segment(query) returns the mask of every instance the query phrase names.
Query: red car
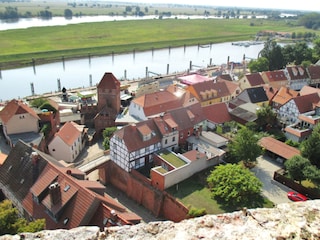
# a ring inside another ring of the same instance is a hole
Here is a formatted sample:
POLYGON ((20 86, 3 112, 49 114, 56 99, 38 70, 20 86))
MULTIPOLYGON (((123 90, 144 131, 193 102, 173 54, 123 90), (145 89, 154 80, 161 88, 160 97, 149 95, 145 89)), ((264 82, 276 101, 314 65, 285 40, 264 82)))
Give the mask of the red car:
POLYGON ((287 195, 290 200, 295 201, 307 201, 308 199, 307 197, 302 194, 295 192, 291 191, 290 193, 289 191, 287 195))

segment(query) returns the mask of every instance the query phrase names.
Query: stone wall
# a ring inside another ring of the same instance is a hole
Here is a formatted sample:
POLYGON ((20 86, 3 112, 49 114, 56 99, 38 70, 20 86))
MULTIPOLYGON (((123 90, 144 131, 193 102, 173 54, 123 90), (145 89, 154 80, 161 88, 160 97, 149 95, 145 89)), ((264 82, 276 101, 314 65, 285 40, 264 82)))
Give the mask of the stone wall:
POLYGON ((270 209, 253 209, 218 215, 207 215, 202 217, 186 220, 176 223, 169 221, 145 223, 131 226, 114 227, 106 228, 104 232, 100 232, 98 227, 81 227, 67 231, 68 230, 62 230, 44 231, 33 234, 24 234, 22 239, 20 235, 10 236, 1 236, 0 240, 23 239, 30 240, 53 239, 67 240, 72 239, 102 240, 121 239, 139 239, 143 240, 174 239, 192 240, 197 239, 244 239, 248 240, 255 239, 271 240, 298 239, 308 239, 306 240, 320 239, 320 200, 311 200, 306 202, 301 202, 280 204, 270 209))

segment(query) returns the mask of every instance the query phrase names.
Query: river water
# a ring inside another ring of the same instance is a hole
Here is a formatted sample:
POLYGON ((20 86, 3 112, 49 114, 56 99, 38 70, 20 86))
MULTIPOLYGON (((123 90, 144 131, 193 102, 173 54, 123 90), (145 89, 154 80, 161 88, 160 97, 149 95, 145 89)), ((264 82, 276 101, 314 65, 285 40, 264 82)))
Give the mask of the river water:
MULTIPOLYGON (((58 91, 58 89, 64 87, 68 89, 80 87, 86 87, 97 84, 101 79, 105 72, 111 72, 120 80, 136 80, 147 76, 162 75, 190 70, 190 65, 193 69, 203 68, 210 64, 213 65, 220 65, 226 63, 228 58, 234 62, 241 62, 244 55, 249 58, 256 59, 263 46, 263 44, 248 47, 232 45, 231 41, 226 43, 215 44, 204 46, 195 46, 175 48, 169 48, 158 50, 153 50, 142 52, 131 52, 131 53, 100 57, 89 57, 77 60, 61 61, 59 62, 22 68, 7 70, 0 70, 0 101, 9 100, 15 98, 21 98, 35 94, 40 94, 58 91)), ((142 19, 153 18, 156 16, 146 16, 142 18, 136 17, 124 17, 96 16, 94 17, 73 18, 70 20, 58 17, 51 20, 31 19, 23 19, 15 23, 0 23, 0 30, 4 30, 22 28, 27 28, 33 26, 47 26, 73 24, 84 22, 90 22, 120 20, 137 20, 142 19)), ((183 18, 187 16, 173 16, 179 18, 183 18)), ((201 18, 201 16, 193 16, 193 18, 201 18)))
POLYGON ((168 73, 180 72, 189 70, 191 65, 191 70, 207 67, 208 64, 217 65, 225 64, 228 58, 233 62, 241 62, 244 55, 248 58, 256 59, 264 44, 254 45, 248 47, 232 45, 231 41, 204 47, 192 46, 188 47, 172 48, 141 52, 135 52, 110 56, 98 57, 88 57, 83 59, 64 61, 47 64, 7 70, 0 71, 0 101, 29 96, 33 93, 40 94, 58 91, 58 81, 60 86, 68 89, 80 87, 87 87, 98 84, 105 72, 112 72, 115 77, 120 80, 136 80, 147 76, 164 75, 168 73))

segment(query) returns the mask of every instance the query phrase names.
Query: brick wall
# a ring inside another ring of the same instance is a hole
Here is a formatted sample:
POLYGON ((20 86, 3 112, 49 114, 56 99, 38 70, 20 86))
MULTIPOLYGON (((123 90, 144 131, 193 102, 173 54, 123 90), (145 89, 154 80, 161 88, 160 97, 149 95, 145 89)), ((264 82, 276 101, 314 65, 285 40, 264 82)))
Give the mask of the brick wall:
POLYGON ((123 170, 112 161, 108 161, 104 168, 99 170, 100 181, 103 183, 107 183, 111 184, 123 192, 129 197, 146 208, 151 211, 154 216, 164 218, 173 221, 178 222, 186 218, 187 218, 188 209, 181 203, 176 200, 166 192, 158 190, 151 186, 151 181, 147 178, 143 177, 140 173, 136 172, 132 173, 128 173, 123 170))

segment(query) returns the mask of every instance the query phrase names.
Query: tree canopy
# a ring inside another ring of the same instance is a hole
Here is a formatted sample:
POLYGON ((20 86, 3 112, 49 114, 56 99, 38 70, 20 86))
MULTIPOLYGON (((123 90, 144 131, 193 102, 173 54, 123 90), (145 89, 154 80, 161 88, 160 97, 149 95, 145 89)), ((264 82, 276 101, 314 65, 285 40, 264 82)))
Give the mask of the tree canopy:
POLYGON ((45 220, 43 219, 39 219, 32 222, 28 222, 24 218, 20 218, 17 209, 13 207, 12 203, 8 200, 3 200, 5 201, 0 202, 0 235, 9 234, 13 235, 18 233, 25 232, 37 232, 43 230, 45 226, 45 220))
POLYGON ((106 151, 107 150, 111 147, 109 145, 110 143, 110 139, 113 134, 117 129, 116 127, 107 127, 109 128, 105 128, 103 131, 103 145, 106 151))
POLYGON ((277 122, 277 115, 269 105, 268 106, 264 106, 258 109, 256 113, 257 114, 257 118, 256 122, 258 126, 258 127, 262 128, 263 132, 267 130, 267 126, 274 126, 277 122))
POLYGON ((315 128, 313 129, 312 133, 309 137, 308 139, 304 140, 301 144, 301 152, 302 156, 310 160, 311 163, 319 168, 320 168, 320 158, 319 160, 320 152, 320 124, 317 124, 315 128))
POLYGON ((259 140, 257 135, 251 130, 245 127, 243 127, 243 128, 239 130, 234 139, 228 145, 229 152, 234 162, 244 161, 245 166, 250 164, 248 163, 256 162, 256 158, 260 155, 262 150, 261 149, 257 142, 259 140))
POLYGON ((213 197, 226 203, 229 205, 238 206, 245 206, 249 202, 251 198, 255 197, 260 194, 262 186, 261 181, 252 173, 247 169, 237 164, 228 164, 224 165, 220 165, 215 168, 207 178, 207 182, 211 190, 213 197))

